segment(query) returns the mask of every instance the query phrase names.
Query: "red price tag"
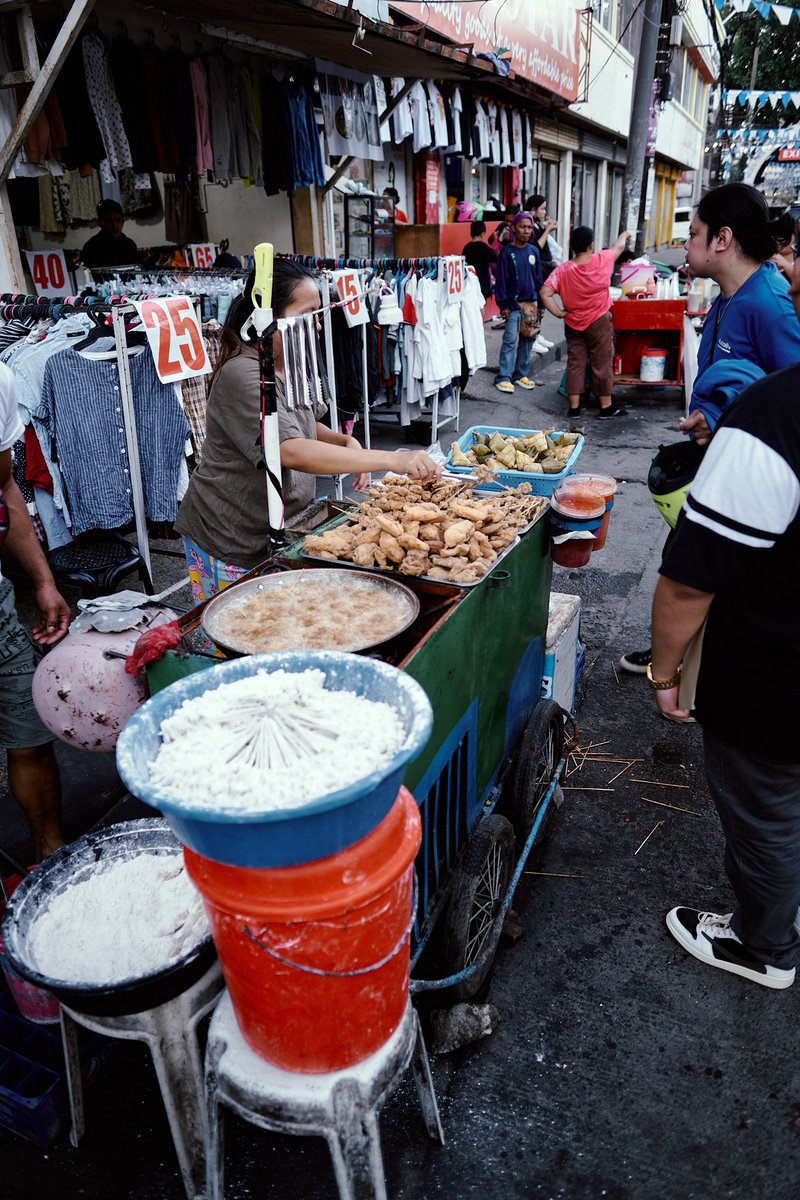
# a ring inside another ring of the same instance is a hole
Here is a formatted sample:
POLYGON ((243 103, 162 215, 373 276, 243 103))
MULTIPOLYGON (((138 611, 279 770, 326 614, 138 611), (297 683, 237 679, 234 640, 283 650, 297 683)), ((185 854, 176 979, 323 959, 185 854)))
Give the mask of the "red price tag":
POLYGON ((447 303, 460 303, 463 293, 463 280, 464 260, 458 256, 447 256, 444 261, 446 286, 447 290, 447 303))
POLYGON ((353 270, 341 270, 334 273, 334 280, 341 301, 345 302, 343 310, 348 326, 353 327, 368 323, 369 316, 360 294, 363 289, 362 278, 360 272, 353 270))
POLYGON ((149 346, 153 356, 158 376, 162 383, 170 383, 211 372, 211 366, 193 304, 188 297, 172 297, 132 302, 140 317, 147 334, 149 346))
POLYGON ((210 243, 202 244, 191 244, 189 248, 191 252, 195 268, 202 269, 211 269, 217 256, 217 248, 216 244, 210 243))
POLYGON ((50 250, 48 251, 26 251, 28 264, 38 296, 53 298, 63 296, 72 291, 64 252, 60 250, 50 250))

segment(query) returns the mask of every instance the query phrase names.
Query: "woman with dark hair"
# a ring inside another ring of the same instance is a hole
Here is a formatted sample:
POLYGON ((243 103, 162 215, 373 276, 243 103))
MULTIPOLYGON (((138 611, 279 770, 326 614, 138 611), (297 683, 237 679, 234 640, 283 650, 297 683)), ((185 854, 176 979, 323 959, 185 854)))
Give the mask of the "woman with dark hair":
MULTIPOLYGON (((212 378, 207 407, 207 434, 200 465, 193 474, 175 524, 183 537, 193 597, 200 603, 269 556, 266 488, 260 437, 260 376, 256 334, 242 329, 253 311, 251 273, 243 293, 231 305, 222 334, 220 356, 212 378)), ((315 499, 315 474, 358 474, 355 490, 363 490, 369 480, 365 472, 391 470, 421 479, 439 475, 442 469, 423 451, 364 450, 355 438, 336 432, 321 422, 327 407, 287 409, 281 341, 277 333, 273 334, 283 496, 287 524, 315 499)), ((320 297, 313 274, 300 264, 278 258, 274 265, 272 307, 275 318, 297 316, 319 311, 320 297)))
POLYGON ((536 242, 540 251, 543 277, 545 281, 557 264, 553 261, 552 252, 548 242, 549 235, 557 228, 558 222, 547 217, 547 205, 545 195, 536 194, 529 197, 525 203, 525 210, 531 213, 534 223, 534 228, 531 240, 536 242))
POLYGON ((795 257, 797 253, 795 222, 789 210, 787 210, 771 223, 777 249, 771 260, 786 277, 791 281, 795 257))
MULTIPOLYGON (((776 251, 776 223, 770 221, 769 210, 763 195, 751 185, 735 183, 712 190, 701 199, 692 221, 686 245, 687 265, 693 276, 715 279, 721 290, 705 318, 698 351, 698 368, 695 385, 713 364, 741 359, 760 367, 766 375, 800 363, 800 328, 791 303, 788 282, 771 261, 776 251)), ((680 423, 683 432, 708 442, 712 433, 702 409, 698 408, 680 423)), ((631 673, 646 674, 652 658, 649 648, 623 654, 619 666, 631 673)))

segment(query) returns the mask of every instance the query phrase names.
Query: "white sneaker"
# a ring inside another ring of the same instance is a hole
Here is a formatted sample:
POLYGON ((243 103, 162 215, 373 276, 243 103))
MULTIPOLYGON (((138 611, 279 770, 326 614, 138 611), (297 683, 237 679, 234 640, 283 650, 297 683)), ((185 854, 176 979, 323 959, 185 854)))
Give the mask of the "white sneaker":
POLYGON ((551 344, 541 337, 542 336, 538 334, 533 344, 534 349, 538 350, 542 349, 546 352, 550 348, 551 344))
POLYGON ((731 913, 720 915, 677 906, 666 915, 667 928, 683 948, 700 961, 773 989, 786 989, 794 982, 795 968, 782 969, 760 962, 746 949, 730 926, 731 913))
POLYGON ((545 338, 540 334, 537 340, 548 349, 552 349, 555 343, 545 338))
POLYGON ((536 342, 535 341, 532 347, 532 352, 538 355, 544 356, 548 354, 548 349, 541 345, 536 342))

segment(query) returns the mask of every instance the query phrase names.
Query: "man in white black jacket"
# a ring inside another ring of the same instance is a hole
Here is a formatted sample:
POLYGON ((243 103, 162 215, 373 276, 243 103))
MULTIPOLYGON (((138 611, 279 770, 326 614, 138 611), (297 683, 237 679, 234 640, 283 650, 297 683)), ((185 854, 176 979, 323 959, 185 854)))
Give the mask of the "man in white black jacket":
MULTIPOLYGON (((664 561, 653 601, 653 653, 648 675, 662 715, 681 723, 691 718, 679 702, 680 665, 690 643, 706 621, 694 713, 703 726, 706 775, 726 839, 725 866, 736 900, 734 912, 721 915, 678 906, 667 913, 667 928, 685 949, 701 961, 774 989, 793 984, 800 940, 796 925, 800 891, 800 632, 796 585, 800 548, 800 363, 767 376, 747 389, 722 418, 698 472, 664 561)), ((794 265, 792 298, 800 320, 800 259, 794 265)))

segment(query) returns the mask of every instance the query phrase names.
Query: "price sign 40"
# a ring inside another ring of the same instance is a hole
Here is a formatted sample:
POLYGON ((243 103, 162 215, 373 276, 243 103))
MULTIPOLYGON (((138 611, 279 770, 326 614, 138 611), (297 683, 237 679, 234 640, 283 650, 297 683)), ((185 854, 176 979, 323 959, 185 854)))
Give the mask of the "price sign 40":
POLYGON ((26 251, 32 278, 38 295, 44 297, 55 297, 62 296, 71 289, 69 285, 69 278, 65 256, 62 250, 56 251, 26 251))

